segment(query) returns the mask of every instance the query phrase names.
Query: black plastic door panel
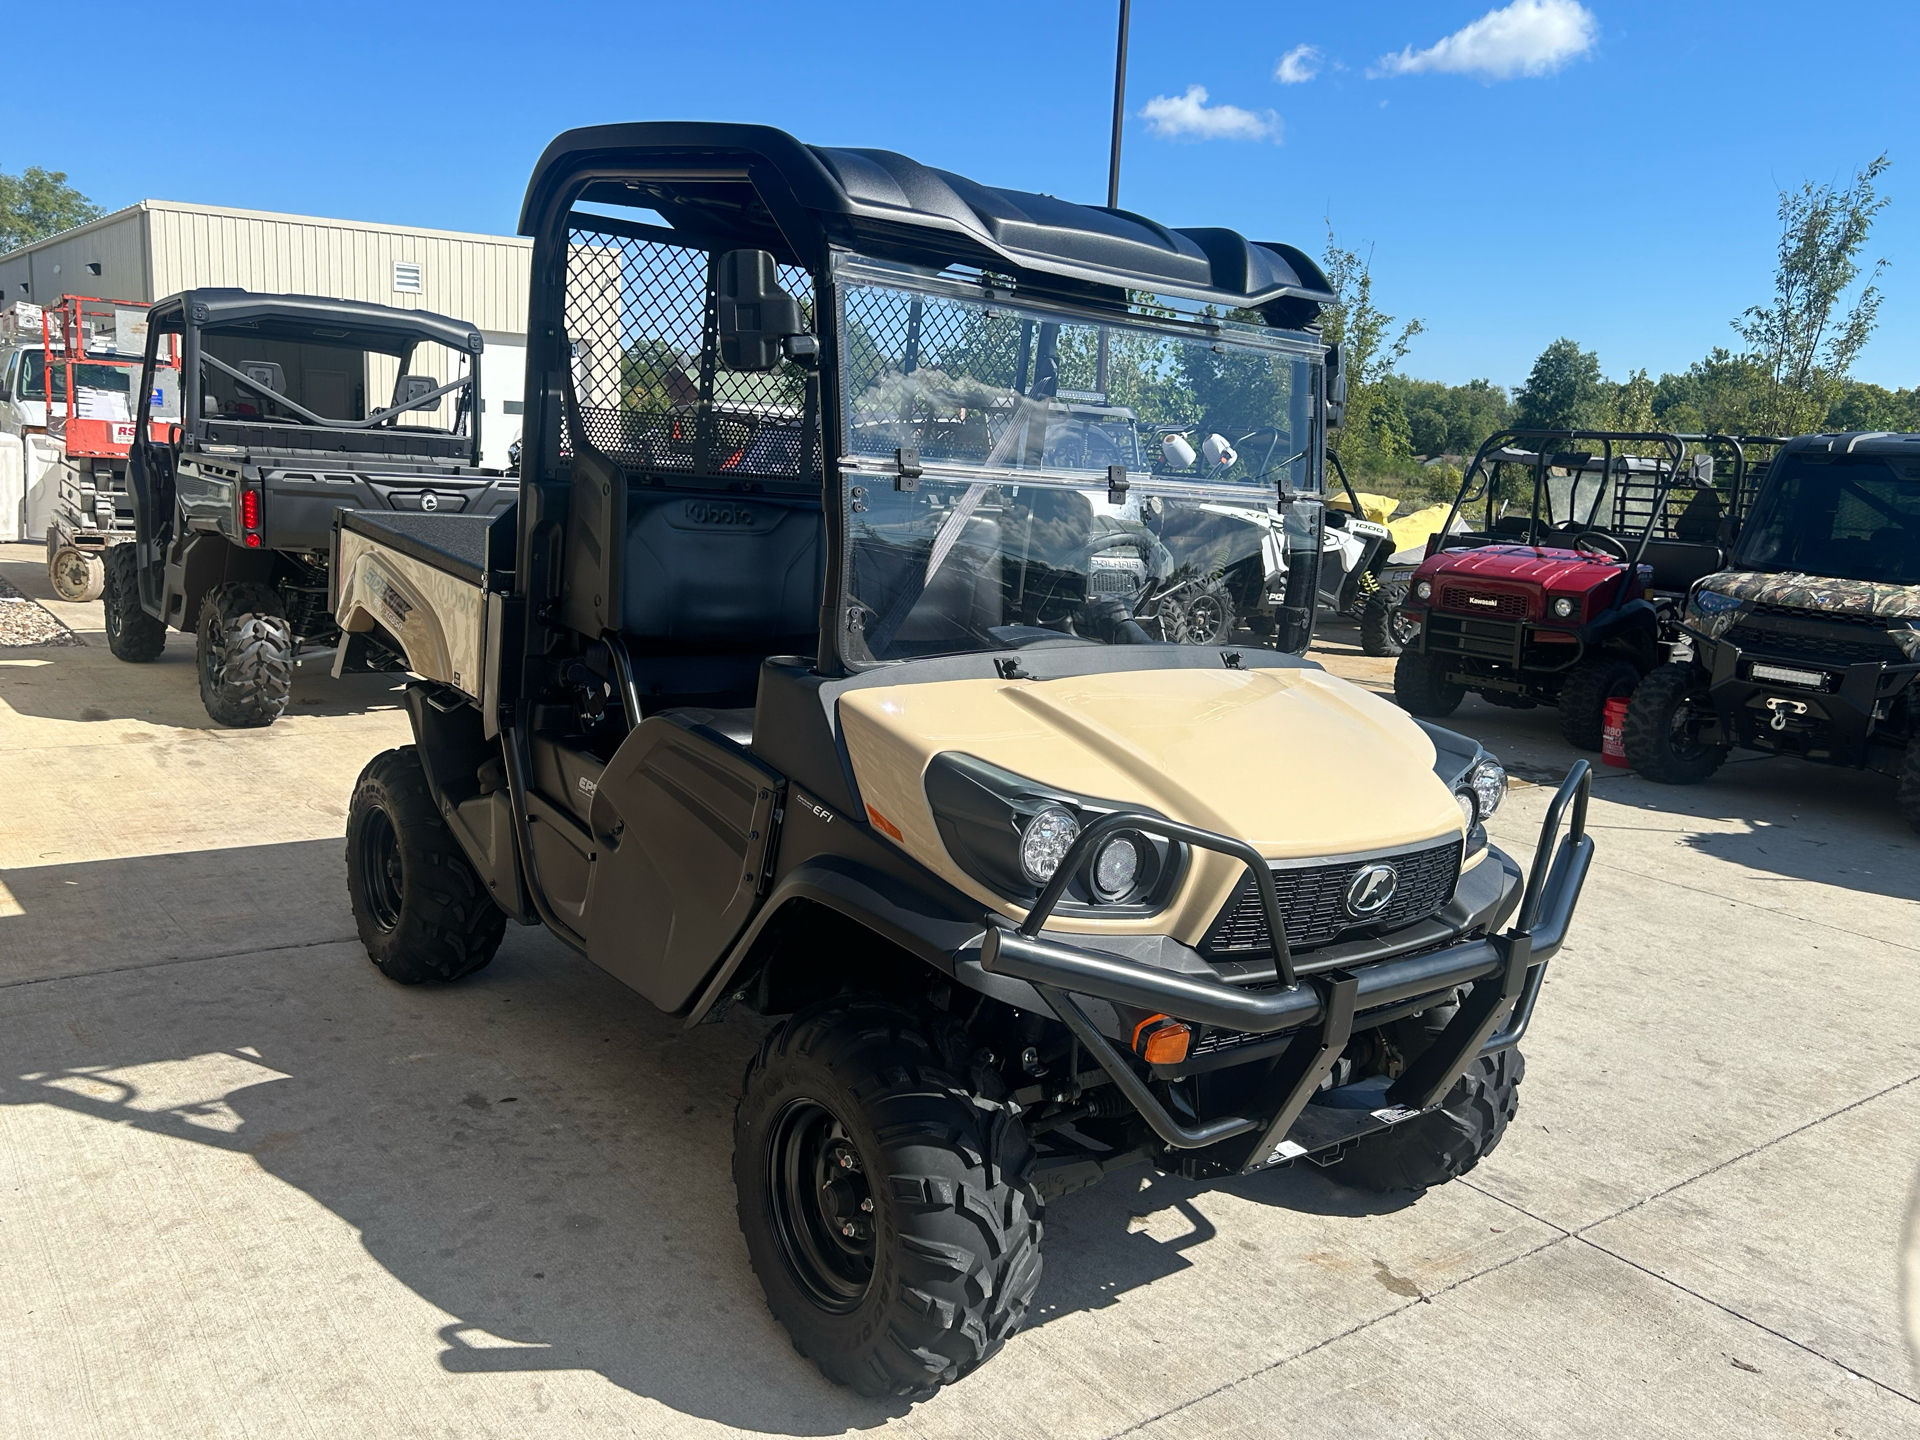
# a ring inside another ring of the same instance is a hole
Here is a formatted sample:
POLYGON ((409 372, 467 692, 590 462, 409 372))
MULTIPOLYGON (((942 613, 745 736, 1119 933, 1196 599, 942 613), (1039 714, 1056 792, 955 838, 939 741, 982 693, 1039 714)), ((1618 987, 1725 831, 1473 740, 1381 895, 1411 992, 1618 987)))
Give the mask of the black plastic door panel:
POLYGON ((762 891, 770 840, 783 780, 744 751, 670 713, 648 719, 629 734, 601 776, 590 812, 597 853, 587 933, 589 958, 665 1010, 678 1011, 689 1002, 749 919, 762 891))

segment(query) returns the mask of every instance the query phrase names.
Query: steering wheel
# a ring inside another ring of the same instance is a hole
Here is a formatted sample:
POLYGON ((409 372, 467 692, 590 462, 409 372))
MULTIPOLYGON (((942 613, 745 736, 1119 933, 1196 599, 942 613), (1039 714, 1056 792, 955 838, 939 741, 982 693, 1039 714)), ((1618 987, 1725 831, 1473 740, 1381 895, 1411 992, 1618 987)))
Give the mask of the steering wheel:
POLYGON ((1624 543, 1612 535, 1598 531, 1586 531, 1574 540, 1574 550, 1587 554, 1592 554, 1626 563, 1631 560, 1631 555, 1624 543))

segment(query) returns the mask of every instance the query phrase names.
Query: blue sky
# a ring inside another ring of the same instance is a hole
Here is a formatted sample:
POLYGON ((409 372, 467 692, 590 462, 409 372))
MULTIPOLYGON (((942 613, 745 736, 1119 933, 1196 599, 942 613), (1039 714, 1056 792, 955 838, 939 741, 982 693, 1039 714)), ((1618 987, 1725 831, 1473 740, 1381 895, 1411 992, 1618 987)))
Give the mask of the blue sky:
MULTIPOLYGON (((1482 23, 1490 0, 1304 7, 1222 0, 1135 0, 1121 203, 1172 225, 1224 225, 1319 252, 1328 215, 1344 243, 1373 249, 1378 298, 1394 313, 1426 321, 1405 368, 1433 379, 1519 381, 1542 346, 1564 333, 1597 350, 1607 374, 1681 368, 1715 344, 1736 344, 1729 319, 1770 294, 1777 189, 1808 178, 1839 181, 1884 149, 1893 156, 1872 254, 1890 259, 1880 329, 1854 373, 1890 387, 1920 384, 1920 25, 1915 4, 1520 0, 1522 11, 1482 23)), ((0 168, 54 167, 110 208, 147 196, 461 229, 510 231, 532 162, 552 135, 572 125, 642 118, 732 119, 777 124, 814 143, 891 148, 982 181, 1097 203, 1104 198, 1115 4, 1066 0, 948 4, 593 3, 559 6, 91 4, 78 37, 61 6, 26 6, 9 17, 10 82, 0 103, 0 168), (62 55, 76 59, 77 94, 28 96, 27 76, 56 74, 62 55), (118 38, 117 57, 88 57, 91 36, 118 38)))

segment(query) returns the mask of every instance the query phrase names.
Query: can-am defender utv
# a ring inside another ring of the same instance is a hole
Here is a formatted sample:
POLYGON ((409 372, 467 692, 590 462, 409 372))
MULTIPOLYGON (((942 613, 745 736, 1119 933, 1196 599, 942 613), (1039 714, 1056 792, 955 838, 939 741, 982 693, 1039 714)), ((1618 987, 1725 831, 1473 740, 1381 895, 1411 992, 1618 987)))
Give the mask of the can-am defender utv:
POLYGON ((334 511, 340 508, 493 515, 513 505, 517 483, 480 469, 478 390, 482 336, 471 325, 427 312, 313 297, 202 288, 165 298, 152 306, 130 474, 135 510, 135 542, 109 551, 104 599, 108 644, 118 658, 139 663, 159 658, 168 626, 195 633, 200 689, 209 716, 225 726, 271 725, 288 704, 294 664, 323 656, 361 668, 398 668, 399 658, 370 649, 346 656, 330 610, 327 566, 334 511), (156 370, 167 345, 179 346, 183 379, 183 418, 157 436, 152 420, 156 370))
POLYGON ((1418 630, 1395 666, 1395 699, 1413 714, 1439 719, 1452 713, 1468 691, 1510 709, 1557 705, 1562 735, 1575 748, 1599 750, 1607 699, 1630 694, 1643 676, 1666 659, 1665 647, 1677 634, 1677 603, 1692 582, 1725 562, 1719 531, 1738 494, 1715 487, 1711 454, 1695 453, 1675 434, 1569 431, 1505 431, 1489 438, 1468 467, 1451 511, 1413 577, 1405 605, 1409 630, 1418 630), (1484 504, 1480 529, 1453 534, 1457 515, 1484 504), (1650 457, 1621 453, 1624 446, 1652 449, 1650 457))
POLYGON ((1520 1039, 1589 867, 1584 762, 1554 798, 1528 878, 1485 835, 1505 779, 1492 757, 1298 658, 1310 635, 1323 443, 1319 270, 1298 249, 980 185, 884 151, 811 148, 764 126, 658 122, 568 132, 539 161, 520 225, 534 240, 523 488, 516 520, 344 513, 336 535, 339 622, 406 653, 416 744, 375 757, 356 784, 347 824, 348 889, 369 957, 399 982, 456 980, 490 961, 507 918, 540 923, 689 1027, 739 1005, 773 1021, 745 1074, 734 1130, 740 1224, 772 1310, 827 1374, 868 1394, 922 1395, 980 1365, 1022 1324, 1039 1280, 1043 1201, 1140 1160, 1193 1177, 1231 1176, 1308 1157, 1353 1186, 1422 1188, 1459 1176, 1498 1143, 1517 1102, 1520 1039), (1276 648, 1174 644, 1156 632, 1168 597, 1259 552, 1248 509, 1298 532, 1276 648), (1148 439, 1123 465, 1082 441, 1066 389, 1116 396, 1148 439), (1362 769, 1326 765, 1328 753, 1366 753, 1362 769))
POLYGON ((1877 770, 1897 778, 1899 804, 1907 821, 1920 831, 1920 523, 1920 435, 1879 433, 1801 436, 1786 443, 1765 475, 1726 568, 1693 585, 1671 662, 1647 676, 1630 703, 1624 737, 1628 760, 1640 774, 1662 783, 1692 784, 1711 776, 1735 745, 1822 763, 1877 770))

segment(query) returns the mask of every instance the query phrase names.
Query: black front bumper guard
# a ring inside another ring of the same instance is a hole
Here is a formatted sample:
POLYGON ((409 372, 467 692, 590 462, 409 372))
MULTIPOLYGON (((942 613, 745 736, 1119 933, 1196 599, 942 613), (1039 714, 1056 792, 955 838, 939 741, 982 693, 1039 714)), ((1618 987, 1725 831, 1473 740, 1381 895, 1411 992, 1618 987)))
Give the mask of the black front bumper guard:
POLYGON ((1513 925, 1506 933, 1344 971, 1296 977, 1269 864, 1246 843, 1139 812, 1107 814, 1084 830, 1019 928, 989 927, 980 951, 983 969, 1030 982, 1170 1150, 1207 1152, 1205 1170, 1249 1171, 1329 1148, 1432 1109, 1476 1059, 1516 1045, 1527 1029, 1548 962, 1563 942, 1593 857, 1593 840, 1584 832, 1592 772, 1583 759, 1574 763, 1549 806, 1513 925), (1126 826, 1239 858, 1253 876, 1275 949, 1281 990, 1255 991, 1041 938, 1042 927, 1074 874, 1106 834, 1126 826), (1076 1003, 1075 993, 1213 1026, 1258 1034, 1300 1029, 1304 1034, 1284 1051, 1247 1116, 1225 1116, 1187 1126, 1174 1117, 1076 1003), (1441 1033, 1385 1091, 1384 1105, 1370 1110, 1306 1109, 1347 1045, 1357 1013, 1467 986, 1474 987, 1441 1033), (1256 1131, 1253 1142, 1229 1145, 1256 1131))

